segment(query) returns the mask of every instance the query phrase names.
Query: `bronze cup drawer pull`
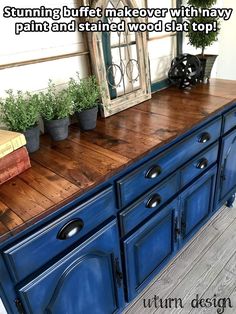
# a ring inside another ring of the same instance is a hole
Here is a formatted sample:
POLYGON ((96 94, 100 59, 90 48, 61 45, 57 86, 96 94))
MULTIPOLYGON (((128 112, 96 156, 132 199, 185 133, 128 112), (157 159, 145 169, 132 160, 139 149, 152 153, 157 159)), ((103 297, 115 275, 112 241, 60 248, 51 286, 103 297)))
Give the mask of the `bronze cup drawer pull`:
POLYGON ((161 196, 159 194, 155 194, 147 201, 146 206, 146 208, 155 208, 160 205, 162 200, 161 201, 161 196))
POLYGON ((208 161, 206 158, 201 158, 203 159, 199 160, 196 166, 196 168, 202 170, 206 168, 207 168, 209 162, 208 161))
POLYGON ((211 135, 207 132, 205 132, 201 134, 198 139, 199 143, 206 143, 211 140, 211 135))
POLYGON ((71 221, 65 225, 61 228, 57 235, 57 239, 62 240, 67 240, 73 237, 79 233, 83 228, 84 227, 84 223, 83 220, 79 219, 77 219, 72 221, 71 221))
POLYGON ((156 166, 151 167, 146 173, 145 177, 148 179, 154 179, 158 177, 161 173, 162 171, 161 167, 157 165, 158 166, 154 165, 156 166))

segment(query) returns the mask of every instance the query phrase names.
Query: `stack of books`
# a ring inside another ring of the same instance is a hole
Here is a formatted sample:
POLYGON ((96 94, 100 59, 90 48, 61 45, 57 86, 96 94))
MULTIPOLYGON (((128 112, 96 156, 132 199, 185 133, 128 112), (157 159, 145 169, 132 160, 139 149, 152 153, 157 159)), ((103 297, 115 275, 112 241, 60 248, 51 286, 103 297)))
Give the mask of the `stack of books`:
POLYGON ((25 146, 26 142, 24 135, 20 133, 12 132, 4 130, 0 130, 0 185, 18 175, 24 171, 31 167, 29 156, 27 150, 25 146))

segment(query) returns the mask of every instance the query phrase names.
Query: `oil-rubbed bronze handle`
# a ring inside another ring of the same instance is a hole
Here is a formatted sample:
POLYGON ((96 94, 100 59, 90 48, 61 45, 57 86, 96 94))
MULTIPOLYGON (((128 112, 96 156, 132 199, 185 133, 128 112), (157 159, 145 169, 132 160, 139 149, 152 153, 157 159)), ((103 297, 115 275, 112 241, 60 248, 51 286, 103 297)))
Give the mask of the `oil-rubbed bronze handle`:
POLYGON ((199 137, 198 141, 200 142, 198 143, 207 143, 209 140, 210 142, 211 136, 208 132, 206 132, 202 133, 199 137))
POLYGON ((84 223, 83 220, 79 219, 77 219, 72 221, 71 221, 65 225, 61 228, 57 235, 57 239, 62 240, 67 240, 73 237, 79 233, 83 228, 84 227, 84 223))
POLYGON ((148 179, 154 179, 158 177, 160 175, 162 171, 161 167, 157 165, 153 166, 145 173, 147 174, 144 176, 148 179))
POLYGON ((161 201, 161 196, 158 194, 154 194, 154 196, 153 194, 147 202, 146 205, 147 208, 156 208, 159 204, 160 206, 160 204, 162 200, 161 201))
POLYGON ((208 165, 208 160, 206 158, 202 158, 201 161, 200 159, 196 166, 196 168, 201 170, 205 169, 208 165))

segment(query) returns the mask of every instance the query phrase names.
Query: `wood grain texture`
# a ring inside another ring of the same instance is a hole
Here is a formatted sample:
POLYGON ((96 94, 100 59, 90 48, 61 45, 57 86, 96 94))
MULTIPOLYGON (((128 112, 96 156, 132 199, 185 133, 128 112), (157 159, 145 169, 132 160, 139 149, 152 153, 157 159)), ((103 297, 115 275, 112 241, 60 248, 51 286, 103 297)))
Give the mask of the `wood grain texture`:
POLYGON ((46 136, 41 137, 41 149, 31 155, 32 167, 18 177, 0 186, 0 213, 5 206, 7 210, 6 216, 0 215, 1 228, 0 241, 46 216, 59 208, 64 204, 103 182, 129 165, 145 156, 157 148, 169 143, 220 110, 233 102, 236 98, 236 81, 212 80, 210 84, 198 86, 189 91, 178 90, 175 86, 152 95, 152 99, 106 119, 99 119, 96 130, 81 133, 76 125, 72 126, 68 140, 57 143, 53 142, 46 136))
MULTIPOLYGON (((137 314, 150 313, 162 314, 183 313, 213 313, 217 311, 212 308, 207 311, 202 310, 194 311, 189 305, 197 293, 201 297, 212 297, 215 293, 218 298, 223 297, 228 297, 232 294, 232 301, 235 301, 235 285, 236 285, 235 266, 236 255, 235 246, 233 241, 226 240, 236 236, 236 213, 235 208, 230 209, 224 208, 203 227, 193 239, 176 257, 166 268, 124 312, 124 314, 129 314, 133 313, 137 314), (156 295, 163 299, 168 298, 176 298, 180 297, 183 299, 184 309, 155 309, 154 307, 144 309, 143 304, 143 299, 153 298, 156 295)), ((234 303, 234 311, 231 312, 235 314, 235 302, 234 303)))

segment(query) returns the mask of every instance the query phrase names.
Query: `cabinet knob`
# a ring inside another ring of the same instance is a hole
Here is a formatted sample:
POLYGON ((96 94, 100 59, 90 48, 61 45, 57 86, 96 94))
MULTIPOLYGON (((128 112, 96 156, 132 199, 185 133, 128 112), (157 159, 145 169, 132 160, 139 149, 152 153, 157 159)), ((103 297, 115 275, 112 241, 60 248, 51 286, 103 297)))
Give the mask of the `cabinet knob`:
POLYGON ((154 179, 160 175, 162 171, 161 167, 157 165, 158 166, 154 165, 156 166, 151 167, 146 173, 145 177, 148 179, 154 179))
POLYGON ((78 219, 71 221, 65 225, 61 228, 57 235, 57 239, 62 240, 66 240, 71 238, 78 234, 83 228, 84 224, 83 220, 79 219, 78 219))
POLYGON ((196 168, 201 169, 199 170, 205 169, 208 165, 208 160, 206 158, 202 158, 201 161, 200 159, 196 166, 196 168))
POLYGON ((198 141, 200 142, 198 143, 205 143, 209 141, 210 141, 211 137, 211 135, 207 132, 202 133, 199 137, 198 141))
POLYGON ((160 206, 160 204, 162 200, 161 201, 161 196, 159 194, 155 194, 147 201, 146 206, 148 208, 156 208, 159 204, 160 206))

